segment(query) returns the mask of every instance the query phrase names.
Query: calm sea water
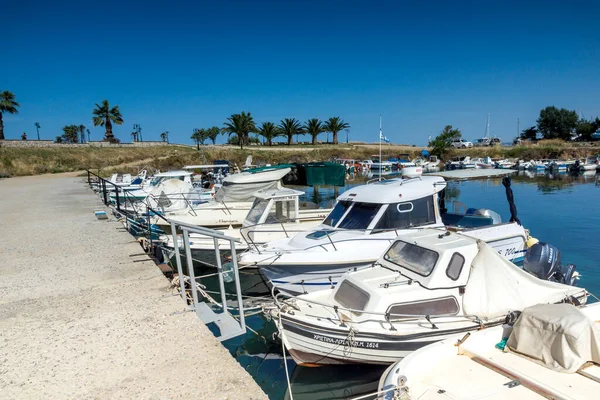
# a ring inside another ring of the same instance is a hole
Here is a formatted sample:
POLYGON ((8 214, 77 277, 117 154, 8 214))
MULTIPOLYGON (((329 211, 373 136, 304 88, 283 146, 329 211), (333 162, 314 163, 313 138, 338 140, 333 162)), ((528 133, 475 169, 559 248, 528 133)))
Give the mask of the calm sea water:
MULTIPOLYGON (((553 176, 547 175, 537 176, 524 174, 512 177, 513 190, 519 218, 525 227, 531 231, 532 236, 558 247, 562 255, 563 264, 574 263, 582 277, 579 285, 600 296, 600 248, 596 241, 600 231, 600 175, 571 176, 566 174, 553 176)), ((272 400, 289 398, 280 342, 273 340, 274 325, 258 314, 246 319, 247 325, 257 333, 248 332, 245 336, 226 341, 225 346, 238 361, 254 378, 272 400)), ((309 368, 299 367, 288 357, 288 361, 294 399, 347 399, 376 391, 378 381, 385 367, 369 366, 344 366, 309 368)), ((500 179, 450 181, 446 195, 471 207, 492 209, 500 214, 504 220, 509 220, 510 214, 504 190, 500 179)), ((358 184, 364 184, 364 178, 351 181, 343 188, 301 188, 306 192, 303 199, 325 206, 333 202, 337 194, 358 184)))

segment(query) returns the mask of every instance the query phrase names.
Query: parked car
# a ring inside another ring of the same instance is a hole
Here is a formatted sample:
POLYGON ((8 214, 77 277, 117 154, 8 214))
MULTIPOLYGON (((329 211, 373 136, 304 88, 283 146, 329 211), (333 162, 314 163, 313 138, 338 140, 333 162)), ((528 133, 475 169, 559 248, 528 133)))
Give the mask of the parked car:
POLYGON ((490 146, 490 139, 488 138, 480 138, 482 139, 477 139, 473 142, 473 146, 476 147, 483 147, 490 146))
POLYGON ((488 145, 492 146, 497 145, 501 145, 501 141, 502 142, 500 138, 495 137, 490 139, 490 144, 488 145))
POLYGON ((452 142, 452 146, 455 148, 468 148, 473 147, 473 143, 469 141, 465 141, 464 139, 460 138, 458 139, 454 139, 452 142))

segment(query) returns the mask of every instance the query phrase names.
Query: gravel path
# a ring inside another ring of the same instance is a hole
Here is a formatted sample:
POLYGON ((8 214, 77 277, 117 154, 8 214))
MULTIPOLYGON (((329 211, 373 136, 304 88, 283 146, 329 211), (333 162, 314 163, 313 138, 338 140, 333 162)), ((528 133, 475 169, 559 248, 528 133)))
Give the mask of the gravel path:
POLYGON ((0 227, 3 237, 0 247, 0 399, 47 399, 86 398, 166 399, 181 398, 212 399, 265 399, 266 395, 193 313, 185 311, 183 300, 169 291, 167 281, 128 233, 117 223, 96 220, 92 211, 103 208, 102 204, 83 183, 81 178, 48 176, 0 179, 0 227))

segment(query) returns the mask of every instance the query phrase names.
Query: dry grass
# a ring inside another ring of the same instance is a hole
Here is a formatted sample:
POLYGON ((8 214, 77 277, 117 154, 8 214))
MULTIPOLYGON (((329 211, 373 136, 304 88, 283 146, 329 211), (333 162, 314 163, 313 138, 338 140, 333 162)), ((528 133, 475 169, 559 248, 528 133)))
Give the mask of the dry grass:
MULTIPOLYGON (((206 159, 201 158, 201 153, 192 148, 177 146, 168 146, 139 148, 0 148, 0 176, 17 176, 78 171, 88 169, 100 169, 102 175, 107 176, 115 172, 129 172, 136 173, 140 167, 148 167, 161 170, 177 169, 190 164, 212 163, 215 159, 228 159, 232 165, 242 166, 248 155, 253 155, 253 163, 258 165, 300 162, 323 161, 335 158, 343 158, 359 160, 367 159, 378 152, 378 145, 341 144, 337 146, 330 145, 306 146, 249 147, 243 150, 229 146, 206 146, 202 148, 206 159)), ((511 147, 494 147, 453 150, 446 158, 461 155, 469 155, 473 157, 489 156, 506 158, 531 159, 555 157, 572 158, 600 153, 600 145, 581 145, 574 147, 572 143, 568 143, 558 140, 548 140, 511 147)), ((417 157, 423 148, 408 146, 395 146, 383 145, 383 156, 395 156, 408 153, 411 158, 417 157)))

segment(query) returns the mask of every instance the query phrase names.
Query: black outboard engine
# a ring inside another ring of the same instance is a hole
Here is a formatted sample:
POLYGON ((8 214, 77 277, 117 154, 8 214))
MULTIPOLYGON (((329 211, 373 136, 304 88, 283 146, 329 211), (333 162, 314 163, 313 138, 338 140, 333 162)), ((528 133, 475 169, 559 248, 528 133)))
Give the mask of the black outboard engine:
POLYGON ((574 264, 561 265, 561 259, 559 250, 553 246, 543 242, 538 242, 527 250, 524 261, 523 269, 535 276, 541 279, 565 284, 575 286, 578 278, 576 273, 574 264))

